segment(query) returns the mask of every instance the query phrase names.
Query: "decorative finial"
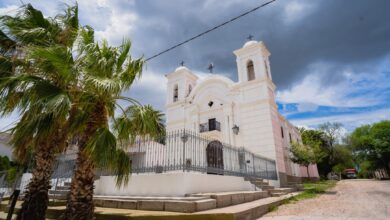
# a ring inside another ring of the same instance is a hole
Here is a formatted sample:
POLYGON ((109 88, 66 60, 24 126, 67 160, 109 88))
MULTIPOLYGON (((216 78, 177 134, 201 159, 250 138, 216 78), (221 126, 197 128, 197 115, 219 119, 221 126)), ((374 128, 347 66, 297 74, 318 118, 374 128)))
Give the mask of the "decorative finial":
POLYGON ((209 73, 213 73, 213 69, 214 67, 213 63, 210 63, 208 67, 208 70, 211 72, 209 73))
POLYGON ((180 62, 180 66, 184 66, 184 63, 186 62, 182 61, 180 62))
POLYGON ((250 34, 247 38, 248 41, 252 41, 253 40, 253 36, 250 34))

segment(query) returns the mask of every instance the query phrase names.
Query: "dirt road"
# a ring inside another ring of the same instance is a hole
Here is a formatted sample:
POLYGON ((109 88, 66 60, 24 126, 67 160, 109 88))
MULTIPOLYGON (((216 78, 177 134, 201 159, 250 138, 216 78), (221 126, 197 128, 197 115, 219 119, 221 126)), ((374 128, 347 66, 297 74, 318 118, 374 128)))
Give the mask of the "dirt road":
POLYGON ((390 181, 360 180, 344 180, 337 183, 336 187, 332 189, 328 192, 316 198, 300 201, 296 203, 280 206, 276 211, 269 213, 258 220, 332 220, 364 220, 390 220, 390 181))

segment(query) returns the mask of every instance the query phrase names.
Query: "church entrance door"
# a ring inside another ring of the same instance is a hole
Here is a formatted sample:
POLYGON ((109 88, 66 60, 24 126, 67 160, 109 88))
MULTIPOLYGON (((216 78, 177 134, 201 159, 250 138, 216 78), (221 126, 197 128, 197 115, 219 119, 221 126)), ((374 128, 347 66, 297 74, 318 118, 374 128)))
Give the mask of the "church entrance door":
POLYGON ((212 174, 223 175, 224 168, 223 155, 223 146, 221 142, 216 140, 215 141, 211 141, 207 146, 206 150, 207 162, 207 172, 208 174, 212 174))

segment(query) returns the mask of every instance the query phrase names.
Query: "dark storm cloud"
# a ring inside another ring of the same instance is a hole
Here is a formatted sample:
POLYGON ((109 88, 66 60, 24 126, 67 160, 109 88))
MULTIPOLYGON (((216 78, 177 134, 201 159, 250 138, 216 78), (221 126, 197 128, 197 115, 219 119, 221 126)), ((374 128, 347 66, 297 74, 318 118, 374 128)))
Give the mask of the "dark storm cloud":
MULTIPOLYGON (((236 80, 236 69, 235 58, 232 51, 242 46, 246 37, 250 34, 254 35, 257 40, 263 40, 271 52, 273 78, 279 89, 284 89, 308 74, 307 67, 315 62, 325 62, 333 65, 336 69, 348 65, 352 65, 381 58, 390 51, 390 1, 386 0, 369 1, 365 0, 355 0, 297 1, 279 0, 274 3, 220 29, 155 59, 148 63, 148 68, 164 73, 172 71, 181 60, 185 60, 187 66, 194 70, 201 71, 207 71, 207 63, 214 62, 217 72, 230 73, 236 80), (295 20, 287 21, 285 7, 292 2, 296 2, 303 5, 307 4, 311 7, 301 9, 302 18, 295 20)), ((152 55, 175 44, 260 4, 266 1, 178 1, 170 0, 166 1, 144 0, 135 2, 134 10, 139 17, 135 30, 130 37, 133 39, 138 54, 143 54, 147 57, 152 55)), ((338 74, 340 71, 327 72, 327 83, 332 83, 343 78, 338 74)))

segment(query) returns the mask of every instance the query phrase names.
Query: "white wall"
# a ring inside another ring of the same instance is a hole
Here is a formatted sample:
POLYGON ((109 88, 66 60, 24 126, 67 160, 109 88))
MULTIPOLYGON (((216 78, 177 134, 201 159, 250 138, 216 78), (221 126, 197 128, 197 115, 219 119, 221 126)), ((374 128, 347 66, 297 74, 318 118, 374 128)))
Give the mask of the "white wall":
POLYGON ((227 176, 211 175, 189 172, 185 173, 181 172, 176 173, 150 174, 132 174, 129 183, 125 186, 118 189, 115 186, 115 177, 111 176, 102 176, 99 180, 95 181, 95 195, 138 196, 184 196, 185 194, 196 193, 218 192, 233 191, 243 191, 254 190, 254 186, 247 181, 245 181, 243 177, 227 176))

